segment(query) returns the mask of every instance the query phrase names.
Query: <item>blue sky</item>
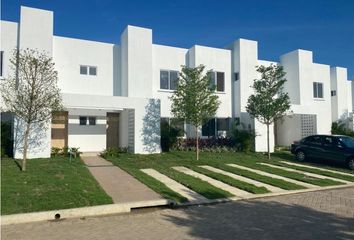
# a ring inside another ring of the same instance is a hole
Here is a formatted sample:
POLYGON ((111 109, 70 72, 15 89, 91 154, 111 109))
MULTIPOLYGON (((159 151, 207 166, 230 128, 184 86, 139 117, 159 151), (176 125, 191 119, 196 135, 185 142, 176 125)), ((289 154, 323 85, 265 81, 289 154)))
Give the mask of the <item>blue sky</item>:
POLYGON ((18 21, 20 5, 40 8, 54 11, 54 31, 56 35, 93 40, 114 43, 119 43, 120 34, 127 24, 153 28, 154 43, 189 48, 195 44, 216 47, 223 47, 238 38, 245 38, 259 41, 259 55, 261 59, 278 61, 280 55, 299 48, 314 51, 314 61, 321 63, 348 68, 348 79, 354 79, 354 0, 276 0, 272 1, 254 0, 243 1, 207 0, 169 0, 160 1, 154 0, 139 1, 135 0, 124 1, 106 0, 55 0, 1 0, 1 20, 18 21))

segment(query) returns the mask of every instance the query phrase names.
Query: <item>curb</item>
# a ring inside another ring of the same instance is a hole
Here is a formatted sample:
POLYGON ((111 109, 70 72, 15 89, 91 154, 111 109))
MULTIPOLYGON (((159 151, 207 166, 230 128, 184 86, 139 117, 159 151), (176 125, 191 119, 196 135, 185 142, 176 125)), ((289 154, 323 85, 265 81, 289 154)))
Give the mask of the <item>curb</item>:
POLYGON ((122 213, 129 213, 133 209, 146 208, 151 207, 172 206, 175 208, 199 205, 203 205, 223 203, 243 200, 260 199, 293 194, 329 190, 340 189, 354 187, 354 183, 337 186, 319 187, 310 189, 294 190, 285 190, 281 192, 261 194, 244 197, 235 197, 216 199, 211 199, 204 201, 197 201, 182 203, 177 203, 173 201, 164 199, 156 200, 133 202, 115 204, 101 205, 97 206, 67 209, 38 212, 18 214, 8 215, 1 216, 1 225, 5 225, 25 223, 54 220, 98 216, 122 213))
POLYGON ((309 189, 293 190, 285 190, 281 192, 271 193, 261 194, 257 194, 244 197, 236 197, 236 196, 228 198, 212 199, 210 199, 206 201, 195 201, 183 203, 176 203, 175 202, 174 207, 182 207, 200 205, 204 205, 222 203, 237 201, 244 200, 261 199, 274 197, 279 196, 283 196, 287 195, 303 193, 310 192, 322 191, 327 190, 331 190, 347 188, 354 187, 354 183, 349 184, 341 185, 322 187, 318 187, 309 189))
POLYGON ((89 207, 75 208, 70 209, 54 210, 39 212, 28 213, 7 215, 1 216, 1 225, 8 225, 13 224, 28 223, 32 222, 54 220, 85 217, 105 215, 121 213, 128 213, 134 208, 152 207, 170 205, 171 201, 163 199, 161 200, 157 200, 134 202, 102 205, 89 207))

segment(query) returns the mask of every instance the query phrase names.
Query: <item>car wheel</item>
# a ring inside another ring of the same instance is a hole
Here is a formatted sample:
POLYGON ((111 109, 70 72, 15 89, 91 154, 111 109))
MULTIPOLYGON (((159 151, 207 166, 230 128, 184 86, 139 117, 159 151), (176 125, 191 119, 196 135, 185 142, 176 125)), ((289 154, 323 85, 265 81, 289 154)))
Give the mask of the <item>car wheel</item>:
POLYGON ((347 161, 348 168, 351 170, 354 170, 354 158, 350 159, 347 161))
POLYGON ((298 150, 300 151, 297 151, 296 156, 296 160, 300 161, 301 162, 305 161, 306 157, 306 155, 302 150, 298 150))

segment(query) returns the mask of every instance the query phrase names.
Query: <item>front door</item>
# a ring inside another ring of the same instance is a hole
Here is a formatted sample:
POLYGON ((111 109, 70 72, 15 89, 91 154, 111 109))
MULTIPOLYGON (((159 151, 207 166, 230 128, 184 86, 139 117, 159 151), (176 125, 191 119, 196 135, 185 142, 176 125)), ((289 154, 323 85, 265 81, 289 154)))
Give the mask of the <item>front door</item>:
POLYGON ((112 112, 108 112, 107 115, 107 119, 106 138, 106 146, 107 148, 112 147, 116 147, 116 149, 119 145, 119 113, 112 112))

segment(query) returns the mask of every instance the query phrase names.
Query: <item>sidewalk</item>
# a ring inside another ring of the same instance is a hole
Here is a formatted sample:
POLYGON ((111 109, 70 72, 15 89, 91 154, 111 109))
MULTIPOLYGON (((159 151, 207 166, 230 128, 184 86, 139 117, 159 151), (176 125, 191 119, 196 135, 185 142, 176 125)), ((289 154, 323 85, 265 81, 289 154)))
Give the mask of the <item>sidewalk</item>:
POLYGON ((130 175, 116 166, 115 166, 110 162, 98 156, 86 156, 84 155, 80 157, 86 165, 93 176, 109 196, 111 196, 114 203, 121 203, 143 201, 159 200, 163 199, 161 196, 150 189, 130 175))

